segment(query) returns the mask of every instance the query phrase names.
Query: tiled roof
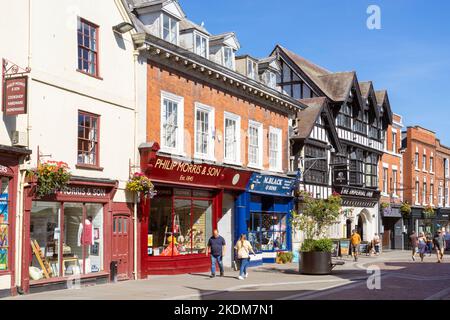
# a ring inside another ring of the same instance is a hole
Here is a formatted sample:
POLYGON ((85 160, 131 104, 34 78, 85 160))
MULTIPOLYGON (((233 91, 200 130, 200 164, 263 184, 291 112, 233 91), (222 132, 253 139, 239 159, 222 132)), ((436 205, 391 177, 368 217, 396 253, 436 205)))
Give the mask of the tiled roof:
POLYGON ((180 21, 180 26, 179 24, 180 31, 194 29, 199 31, 207 35, 211 35, 210 34, 203 26, 196 24, 193 22, 187 19, 184 19, 180 21))
POLYGON ((316 97, 318 98, 303 99, 299 100, 308 107, 302 110, 297 113, 298 128, 297 126, 298 134, 294 137, 300 139, 305 139, 309 137, 314 126, 323 109, 326 104, 327 99, 324 97, 316 97))

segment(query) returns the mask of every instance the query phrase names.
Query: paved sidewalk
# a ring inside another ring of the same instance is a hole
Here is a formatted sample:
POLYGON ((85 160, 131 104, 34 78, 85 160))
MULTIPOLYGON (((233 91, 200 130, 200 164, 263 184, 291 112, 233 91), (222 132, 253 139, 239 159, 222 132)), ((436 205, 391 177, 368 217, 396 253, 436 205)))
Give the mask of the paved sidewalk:
POLYGON ((377 299, 450 299, 450 292, 444 291, 450 288, 450 257, 446 256, 446 263, 439 264, 435 263, 435 257, 426 258, 424 263, 411 261, 409 251, 390 251, 376 257, 370 257, 362 256, 356 264, 349 258, 345 258, 345 265, 336 267, 332 275, 322 276, 310 276, 298 274, 298 264, 278 265, 272 264, 250 270, 249 278, 243 281, 236 279, 237 273, 228 269, 225 276, 210 279, 207 273, 191 274, 168 276, 153 276, 146 280, 120 282, 116 284, 110 284, 87 287, 76 290, 62 290, 8 298, 14 300, 26 299, 67 300, 118 300, 122 299, 131 300, 154 300, 158 299, 191 300, 214 300, 218 299, 243 300, 260 300, 278 299, 282 300, 305 299, 377 299), (373 272, 368 273, 367 268, 372 269, 379 268, 381 276, 381 290, 369 290, 367 286, 367 279, 373 272))

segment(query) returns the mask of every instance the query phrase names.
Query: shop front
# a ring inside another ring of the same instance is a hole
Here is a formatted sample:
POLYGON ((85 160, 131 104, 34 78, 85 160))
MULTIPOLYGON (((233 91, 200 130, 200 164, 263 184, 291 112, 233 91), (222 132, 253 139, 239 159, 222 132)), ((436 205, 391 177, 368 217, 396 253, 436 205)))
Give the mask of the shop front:
POLYGON ((450 231, 450 209, 442 208, 440 208, 436 210, 436 226, 441 228, 445 228, 446 232, 449 233, 450 231))
POLYGON ((239 196, 236 203, 235 236, 237 240, 241 234, 246 234, 254 249, 257 254, 256 257, 251 257, 250 266, 260 265, 263 263, 275 263, 277 252, 288 251, 292 251, 291 224, 290 226, 291 212, 294 207, 294 200, 293 193, 297 180, 286 177, 253 173, 248 183, 246 191, 239 196))
MULTIPOLYGON (((207 242, 227 210, 223 202, 225 193, 233 198, 244 192, 251 172, 233 168, 200 163, 158 155, 159 146, 154 144, 141 146, 141 170, 154 183, 157 195, 151 199, 144 198, 140 200, 139 235, 140 254, 139 271, 139 278, 144 278, 149 275, 166 274, 178 274, 194 272, 204 272, 210 269, 210 258, 207 254, 207 242)), ((229 248, 231 241, 226 241, 229 248)))
POLYGON ((381 211, 382 219, 382 225, 380 233, 382 240, 382 246, 383 250, 395 249, 402 250, 404 246, 404 225, 401 212, 399 207, 392 206, 384 209, 381 211))
POLYGON ((17 219, 16 220, 17 199, 19 180, 19 165, 23 157, 32 153, 29 150, 0 145, 0 298, 15 294, 15 248, 16 242, 15 231, 17 219))
POLYGON ((114 207, 113 198, 117 188, 117 182, 112 180, 72 177, 69 185, 65 190, 44 198, 38 198, 34 195, 32 183, 26 190, 23 247, 22 289, 27 293, 33 293, 47 290, 64 289, 76 284, 90 284, 105 283, 109 281, 110 265, 115 246, 113 236, 119 228, 121 232, 133 227, 125 221, 119 225, 112 220, 114 207))

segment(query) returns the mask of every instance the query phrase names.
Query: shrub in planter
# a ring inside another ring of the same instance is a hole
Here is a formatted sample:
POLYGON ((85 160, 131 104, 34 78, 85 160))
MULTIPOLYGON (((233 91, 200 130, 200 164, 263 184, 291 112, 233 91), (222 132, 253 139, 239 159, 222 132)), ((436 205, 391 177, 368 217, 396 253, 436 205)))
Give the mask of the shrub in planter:
POLYGON ((303 252, 330 252, 331 254, 333 247, 333 242, 331 239, 325 238, 323 239, 315 240, 311 239, 305 240, 302 245, 301 250, 303 252))

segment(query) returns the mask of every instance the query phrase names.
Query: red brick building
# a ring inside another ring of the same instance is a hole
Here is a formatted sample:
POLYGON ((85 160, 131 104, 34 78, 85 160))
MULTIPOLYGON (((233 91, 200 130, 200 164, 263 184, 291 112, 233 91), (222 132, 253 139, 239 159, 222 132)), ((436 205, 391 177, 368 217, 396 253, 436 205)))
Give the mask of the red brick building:
POLYGON ((393 124, 389 126, 386 132, 384 151, 382 158, 379 165, 379 188, 381 191, 381 196, 380 200, 381 204, 380 208, 382 220, 382 240, 383 248, 388 249, 402 249, 403 243, 403 220, 399 209, 403 200, 403 156, 401 150, 401 138, 403 127, 403 121, 402 116, 393 113, 393 124))
POLYGON ((408 127, 407 131, 403 132, 403 148, 405 153, 403 158, 404 170, 404 200, 412 205, 412 211, 407 220, 409 233, 413 230, 417 232, 434 232, 437 227, 448 226, 449 222, 448 203, 445 199, 447 194, 448 199, 448 160, 450 157, 450 149, 442 145, 434 132, 416 125, 415 127, 408 127), (426 209, 432 207, 431 213, 425 213, 426 209))

